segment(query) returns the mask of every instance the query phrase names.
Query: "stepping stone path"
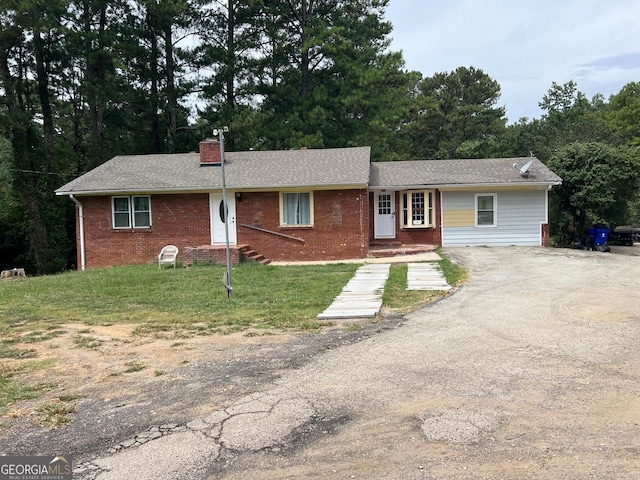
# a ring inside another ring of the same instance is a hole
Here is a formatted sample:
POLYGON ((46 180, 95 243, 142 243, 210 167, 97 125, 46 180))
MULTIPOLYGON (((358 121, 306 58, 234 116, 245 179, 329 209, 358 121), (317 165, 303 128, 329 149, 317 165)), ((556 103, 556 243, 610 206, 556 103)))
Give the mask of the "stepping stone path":
POLYGON ((407 290, 450 290, 451 286, 446 281, 437 263, 409 263, 408 266, 407 281, 408 285, 407 290))
POLYGON ((382 295, 384 291, 384 287, 389 274, 390 264, 368 264, 359 268, 356 272, 354 276, 343 289, 342 292, 326 310, 317 316, 318 319, 361 318, 370 318, 375 316, 380 310, 382 303, 382 295))

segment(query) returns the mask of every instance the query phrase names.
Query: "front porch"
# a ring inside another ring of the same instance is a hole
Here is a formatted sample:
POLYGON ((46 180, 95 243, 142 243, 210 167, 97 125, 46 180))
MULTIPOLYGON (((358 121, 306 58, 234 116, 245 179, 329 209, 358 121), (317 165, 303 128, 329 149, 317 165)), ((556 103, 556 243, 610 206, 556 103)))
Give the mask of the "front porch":
POLYGON ((438 248, 438 245, 430 244, 403 244, 400 242, 384 242, 376 241, 370 243, 368 254, 368 258, 379 258, 399 256, 433 252, 438 248))

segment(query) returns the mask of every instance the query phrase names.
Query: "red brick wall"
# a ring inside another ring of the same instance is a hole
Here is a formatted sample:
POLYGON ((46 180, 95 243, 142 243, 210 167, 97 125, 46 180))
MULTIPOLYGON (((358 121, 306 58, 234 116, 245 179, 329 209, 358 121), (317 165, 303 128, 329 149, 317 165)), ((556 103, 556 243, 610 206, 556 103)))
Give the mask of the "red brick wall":
POLYGON ((401 218, 401 210, 402 206, 400 196, 400 192, 395 192, 395 198, 396 214, 395 218, 396 228, 396 239, 386 239, 376 240, 374 229, 374 214, 375 204, 373 191, 370 193, 369 204, 369 214, 371 221, 369 235, 370 241, 379 243, 392 242, 408 245, 415 244, 424 244, 441 245, 442 241, 441 228, 441 195, 439 190, 435 190, 435 203, 434 207, 435 215, 435 227, 431 228, 407 228, 403 229, 400 224, 401 218))
POLYGON ((237 236, 238 244, 249 244, 251 248, 273 260, 312 260, 360 258, 365 257, 368 251, 369 219, 368 215, 369 207, 367 189, 359 190, 314 191, 314 227, 281 227, 279 216, 279 192, 242 192, 240 200, 236 200, 237 236), (305 243, 244 227, 241 223, 303 239, 305 243))
POLYGON ((551 246, 550 245, 550 226, 548 223, 545 223, 541 224, 541 232, 542 246, 547 247, 551 246))
MULTIPOLYGON (((152 228, 146 229, 112 229, 111 196, 81 197, 77 199, 83 204, 84 216, 86 265, 90 268, 117 265, 153 263, 162 247, 168 244, 175 244, 180 250, 179 261, 186 246, 197 246, 210 243, 209 208, 208 194, 180 194, 176 195, 151 195, 152 228)), ((80 266, 79 226, 77 217, 78 266, 80 266)))
MULTIPOLYGON (((364 257, 368 253, 369 211, 367 190, 352 190, 314 191, 314 226, 310 228, 281 228, 279 222, 279 192, 243 192, 236 202, 237 244, 249 244, 253 249, 273 260, 303 260, 342 259, 364 257), (242 227, 242 223, 304 239, 305 243, 242 227)), ((180 250, 178 260, 182 260, 185 247, 192 247, 210 244, 209 195, 202 194, 152 195, 151 200, 152 229, 112 229, 111 197, 107 196, 78 198, 84 209, 86 267, 91 268, 115 265, 152 263, 164 245, 175 244, 180 250)), ((78 233, 78 265, 80 265, 79 238, 78 233)))

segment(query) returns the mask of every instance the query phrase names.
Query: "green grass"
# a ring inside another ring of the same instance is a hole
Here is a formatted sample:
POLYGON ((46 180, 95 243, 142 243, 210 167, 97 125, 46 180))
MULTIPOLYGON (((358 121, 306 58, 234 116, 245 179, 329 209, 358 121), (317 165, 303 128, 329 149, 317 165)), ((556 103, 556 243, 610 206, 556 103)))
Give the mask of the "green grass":
MULTIPOLYGON (((383 296, 383 306, 397 310, 401 313, 411 310, 426 303, 435 301, 445 296, 449 295, 449 292, 439 291, 407 291, 407 270, 408 268, 406 264, 392 264, 389 277, 385 286, 385 290, 383 296)), ((467 280, 467 273, 465 269, 451 261, 439 252, 442 258, 438 263, 447 281, 450 285, 455 286, 467 280)))
POLYGON ((39 370, 49 368, 56 360, 28 360, 18 365, 8 366, 0 363, 0 415, 5 415, 11 405, 21 401, 37 398, 52 387, 50 383, 39 383, 35 385, 29 385, 22 382, 14 377, 23 372, 39 370))
POLYGON ((147 365, 143 363, 134 361, 130 361, 132 362, 128 362, 124 365, 127 367, 124 371, 124 373, 132 373, 140 371, 147 368, 147 365))
POLYGON ((94 337, 83 335, 76 335, 73 340, 74 344, 79 347, 84 348, 92 349, 96 349, 102 345, 103 340, 94 337))
POLYGON ((438 252, 442 258, 439 262, 440 267, 448 283, 453 286, 456 286, 467 281, 468 279, 468 273, 463 267, 459 265, 454 263, 444 255, 438 249, 438 252))
POLYGON ((0 377, 0 414, 4 415, 6 413, 9 406, 19 401, 33 399, 39 397, 42 393, 50 388, 49 384, 28 385, 11 378, 4 378, 0 377))
POLYGON ((47 403, 41 405, 35 410, 36 414, 33 420, 33 424, 54 428, 71 422, 70 414, 76 412, 75 396, 55 399, 47 403))
MULTIPOLYGON (((37 331, 54 331, 60 324, 77 322, 89 325, 122 324, 137 324, 135 334, 175 338, 218 332, 228 333, 249 328, 312 330, 319 329, 323 323, 316 321, 316 315, 329 305, 356 270, 359 265, 347 264, 319 266, 264 266, 251 263, 244 263, 232 269, 233 292, 231 298, 226 298, 221 280, 224 270, 222 266, 194 266, 189 269, 159 269, 153 265, 108 268, 32 278, 27 282, 3 282, 0 286, 0 319, 0 337, 14 336, 16 332, 37 331)), ((90 339, 76 337, 78 345, 89 347, 90 339)))
POLYGON ((386 283, 382 299, 385 306, 403 313, 423 304, 437 299, 444 296, 442 292, 426 291, 407 291, 407 270, 408 268, 406 264, 392 264, 390 270, 389 277, 386 283))
POLYGON ((37 356, 36 352, 32 349, 15 348, 8 346, 15 341, 6 339, 0 342, 0 358, 8 358, 17 359, 32 358, 37 356))
MULTIPOLYGON (((224 266, 196 265, 188 269, 158 269, 153 265, 108 268, 31 278, 25 282, 0 282, 0 319, 0 338, 10 339, 11 343, 43 341, 65 333, 58 326, 67 323, 93 325, 136 324, 134 334, 179 339, 201 334, 238 332, 250 329, 276 329, 314 331, 325 324, 316 320, 316 315, 328 306, 357 269, 359 264, 344 264, 317 266, 264 266, 248 262, 232 268, 233 292, 231 298, 226 298, 221 280, 225 270, 224 266)), ((387 307, 405 309, 438 298, 440 293, 406 291, 406 265, 393 265, 383 299, 387 307)), ((439 263, 449 283, 455 285, 465 280, 467 273, 444 257, 439 263)), ((81 329, 73 341, 81 348, 98 348, 101 341, 89 335, 91 329, 81 329)), ((3 342, 0 346, 0 357, 23 358, 34 354, 30 349, 21 349, 3 342)))

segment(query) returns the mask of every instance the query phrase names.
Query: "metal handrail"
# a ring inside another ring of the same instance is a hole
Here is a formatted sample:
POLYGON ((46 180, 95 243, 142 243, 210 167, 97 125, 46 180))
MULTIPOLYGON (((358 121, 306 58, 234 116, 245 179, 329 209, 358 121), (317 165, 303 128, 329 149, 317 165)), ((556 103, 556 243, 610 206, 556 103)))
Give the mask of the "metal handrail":
POLYGON ((282 233, 269 230, 254 226, 245 224, 240 224, 240 226, 251 229, 279 236, 298 241, 302 243, 303 243, 307 242, 305 240, 301 238, 288 235, 282 233))

